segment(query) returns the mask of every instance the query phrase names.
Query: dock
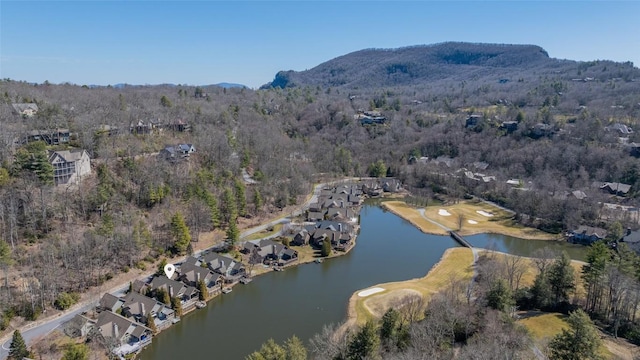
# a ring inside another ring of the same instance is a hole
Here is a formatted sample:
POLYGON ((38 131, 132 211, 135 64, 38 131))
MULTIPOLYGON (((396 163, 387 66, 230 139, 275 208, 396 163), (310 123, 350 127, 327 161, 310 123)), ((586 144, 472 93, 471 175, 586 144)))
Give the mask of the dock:
POLYGON ((468 248, 473 248, 473 246, 466 240, 460 235, 457 232, 453 231, 449 231, 449 235, 461 245, 468 248))

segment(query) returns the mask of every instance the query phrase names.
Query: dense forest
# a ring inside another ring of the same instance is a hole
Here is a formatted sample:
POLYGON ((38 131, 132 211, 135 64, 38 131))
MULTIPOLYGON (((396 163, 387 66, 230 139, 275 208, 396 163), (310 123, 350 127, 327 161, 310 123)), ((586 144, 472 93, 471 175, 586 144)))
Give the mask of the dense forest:
MULTIPOLYGON (((434 46, 389 50, 364 50, 335 59, 308 71, 279 73, 273 82, 259 90, 181 85, 94 87, 69 84, 33 84, 4 78, 0 83, 0 144, 0 266, 4 269, 0 300, 3 330, 14 316, 35 320, 43 310, 53 307, 64 308, 68 294, 81 293, 125 270, 148 267, 158 256, 189 253, 202 234, 216 230, 219 237, 237 240, 239 223, 300 203, 319 179, 369 175, 398 177, 415 196, 428 199, 435 195, 450 200, 476 195, 516 210, 518 221, 557 233, 583 225, 637 229, 639 221, 632 211, 640 195, 640 172, 637 153, 640 134, 633 131, 640 117, 640 71, 631 64, 606 61, 578 62, 550 58, 540 47, 449 43, 434 46), (84 149, 91 159, 91 173, 75 186, 55 186, 49 151, 84 149), (167 146, 190 143, 196 149, 189 157, 169 161, 158 154, 167 146), (48 143, 36 140, 31 133, 56 134, 59 129, 69 129, 69 142, 48 143), (632 185, 628 193, 611 195, 600 188, 605 181, 632 185), (15 104, 35 104, 39 110, 32 116, 16 114, 15 104), (175 224, 185 224, 190 236, 181 236, 175 224), (571 196, 577 190, 586 196, 571 196)), ((605 304, 595 302, 587 310, 596 311, 605 304)))

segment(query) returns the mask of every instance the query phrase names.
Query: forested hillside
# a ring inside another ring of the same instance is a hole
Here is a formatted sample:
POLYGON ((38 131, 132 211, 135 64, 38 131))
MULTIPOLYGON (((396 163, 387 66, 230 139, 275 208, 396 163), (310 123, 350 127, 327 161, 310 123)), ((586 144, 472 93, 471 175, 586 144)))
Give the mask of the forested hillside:
POLYGON ((7 79, 0 82, 0 117, 2 124, 0 155, 0 264, 4 269, 0 301, 4 326, 13 313, 34 320, 43 309, 52 307, 62 294, 81 292, 131 268, 148 266, 163 254, 184 254, 194 246, 180 237, 171 221, 183 217, 193 241, 214 230, 221 241, 225 236, 237 240, 237 226, 302 201, 317 178, 372 175, 400 177, 416 196, 427 198, 434 194, 453 200, 472 194, 496 201, 517 211, 519 221, 557 232, 583 224, 608 228, 617 221, 617 228, 638 228, 638 220, 628 211, 606 212, 603 203, 636 207, 640 186, 640 171, 636 156, 638 133, 609 127, 617 123, 635 129, 640 115, 640 71, 631 64, 606 61, 580 62, 552 59, 539 46, 449 44, 393 50, 365 50, 339 58, 305 72, 280 75, 271 87, 259 90, 220 87, 156 86, 92 87, 67 84, 33 84, 7 79), (91 173, 76 186, 55 186, 47 150, 85 149, 91 159, 91 173), (159 154, 167 145, 192 144, 196 151, 187 158, 167 159, 159 154), (30 133, 55 134, 60 129, 70 130, 69 143, 39 143, 30 133), (599 188, 606 181, 632 185, 624 196, 607 194, 599 188), (38 112, 31 117, 17 115, 13 104, 37 104, 38 112), (571 195, 580 190, 586 197, 571 195), (516 178, 516 186, 505 183, 516 178))

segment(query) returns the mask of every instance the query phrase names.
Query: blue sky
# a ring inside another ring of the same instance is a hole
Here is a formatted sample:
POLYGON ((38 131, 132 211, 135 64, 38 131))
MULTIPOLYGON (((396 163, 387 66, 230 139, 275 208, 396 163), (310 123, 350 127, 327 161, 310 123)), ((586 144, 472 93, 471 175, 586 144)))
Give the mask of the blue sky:
POLYGON ((234 82, 256 87, 271 81, 278 70, 305 70, 338 56, 365 48, 388 48, 453 41, 528 44, 540 45, 553 57, 566 59, 632 61, 640 67, 640 1, 471 1, 232 1, 22 1, 0 0, 0 78, 38 82, 89 84, 156 84, 160 83, 203 84, 234 82))

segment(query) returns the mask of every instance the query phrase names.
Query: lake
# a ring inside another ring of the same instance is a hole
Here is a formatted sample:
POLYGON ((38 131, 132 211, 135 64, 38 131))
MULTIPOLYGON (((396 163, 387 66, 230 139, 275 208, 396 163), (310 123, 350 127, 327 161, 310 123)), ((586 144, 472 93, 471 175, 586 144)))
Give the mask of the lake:
MULTIPOLYGON (((235 286, 232 292, 218 297, 210 301, 205 309, 197 310, 183 317, 181 322, 157 335, 150 346, 142 352, 140 358, 144 360, 171 360, 187 356, 195 358, 243 359, 271 337, 279 343, 294 335, 306 342, 326 324, 345 321, 348 300, 355 291, 381 283, 405 280, 424 276, 441 257, 446 249, 460 246, 448 236, 427 235, 421 232, 408 222, 374 205, 364 205, 360 214, 361 230, 355 247, 346 255, 326 260, 321 264, 311 263, 287 269, 281 272, 271 272, 257 277, 249 284, 235 286)), ((500 235, 482 234, 466 237, 473 245, 519 255, 529 255, 538 248, 549 246, 556 250, 567 250, 572 258, 583 259, 585 251, 583 247, 560 242, 526 240, 500 235)))

